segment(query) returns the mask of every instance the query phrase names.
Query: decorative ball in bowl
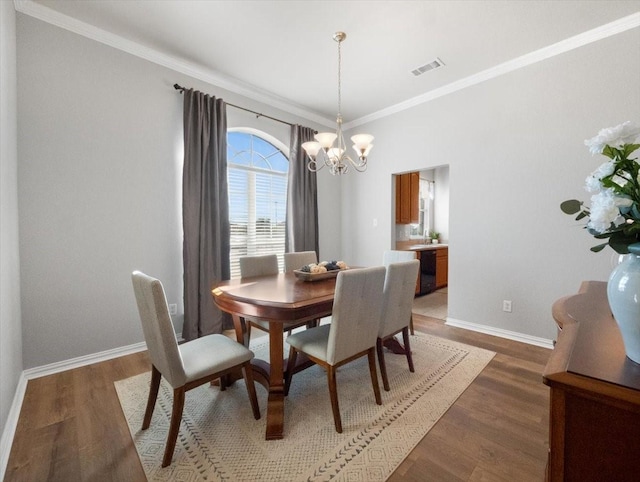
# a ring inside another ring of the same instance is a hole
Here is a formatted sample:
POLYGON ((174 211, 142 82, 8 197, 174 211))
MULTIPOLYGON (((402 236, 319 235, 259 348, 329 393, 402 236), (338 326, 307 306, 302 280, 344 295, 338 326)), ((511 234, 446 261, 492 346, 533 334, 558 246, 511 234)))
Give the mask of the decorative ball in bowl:
POLYGON ((314 263, 303 266, 299 269, 293 271, 297 278, 303 281, 314 281, 336 277, 339 272, 343 270, 350 269, 344 261, 323 261, 316 264, 314 263))

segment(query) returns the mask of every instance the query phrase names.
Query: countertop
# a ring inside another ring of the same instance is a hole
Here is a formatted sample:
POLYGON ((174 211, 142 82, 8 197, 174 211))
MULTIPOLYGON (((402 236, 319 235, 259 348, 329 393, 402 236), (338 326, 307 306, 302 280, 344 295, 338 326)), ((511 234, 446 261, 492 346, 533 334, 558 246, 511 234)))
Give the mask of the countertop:
POLYGON ((441 243, 433 244, 423 244, 415 243, 412 241, 403 241, 401 242, 397 242, 396 249, 400 250, 415 251, 423 251, 436 250, 446 248, 448 248, 448 244, 441 243))

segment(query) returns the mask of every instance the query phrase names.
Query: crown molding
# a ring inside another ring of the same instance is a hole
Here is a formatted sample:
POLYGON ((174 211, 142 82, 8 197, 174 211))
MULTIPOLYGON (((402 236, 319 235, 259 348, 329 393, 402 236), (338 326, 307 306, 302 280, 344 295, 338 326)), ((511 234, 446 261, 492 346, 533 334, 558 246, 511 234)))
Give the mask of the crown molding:
MULTIPOLYGON (((14 0, 14 6, 17 11, 139 57, 192 77, 281 110, 330 127, 335 125, 334 119, 329 119, 253 85, 186 61, 165 54, 60 13, 30 0, 14 0)), ((407 100, 343 124, 343 129, 347 130, 392 115, 455 92, 572 50, 640 26, 640 11, 630 15, 503 63, 407 100)))
POLYGON ((281 97, 248 83, 220 73, 163 53, 68 16, 30 0, 14 0, 15 9, 19 12, 80 35, 192 77, 289 113, 293 114, 326 126, 335 126, 335 119, 329 119, 281 97))
POLYGON ((438 88, 415 97, 344 124, 345 130, 389 116, 452 93, 530 65, 629 30, 640 26, 640 11, 628 16, 593 29, 524 55, 438 88))

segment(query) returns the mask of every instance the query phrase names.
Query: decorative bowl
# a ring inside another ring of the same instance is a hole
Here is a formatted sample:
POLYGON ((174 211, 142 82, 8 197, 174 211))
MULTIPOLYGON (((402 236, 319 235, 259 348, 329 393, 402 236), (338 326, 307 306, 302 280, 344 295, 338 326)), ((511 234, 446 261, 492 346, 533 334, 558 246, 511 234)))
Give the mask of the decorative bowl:
POLYGON ((314 273, 306 272, 299 270, 293 270, 295 275, 299 280, 312 282, 337 277, 339 272, 344 271, 349 268, 344 269, 327 271, 322 273, 314 273))

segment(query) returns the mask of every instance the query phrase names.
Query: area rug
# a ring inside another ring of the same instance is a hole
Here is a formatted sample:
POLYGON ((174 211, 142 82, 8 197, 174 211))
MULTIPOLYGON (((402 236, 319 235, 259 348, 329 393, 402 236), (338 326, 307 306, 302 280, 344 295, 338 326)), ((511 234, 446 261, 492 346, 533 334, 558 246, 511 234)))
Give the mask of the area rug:
MULTIPOLYGON (((150 428, 145 431, 140 430, 144 413, 150 378, 150 372, 114 383, 137 450, 149 481, 213 481, 385 481, 402 461, 463 392, 494 356, 493 352, 424 334, 411 336, 415 373, 409 372, 405 357, 388 352, 386 358, 391 390, 385 393, 381 386, 383 406, 375 403, 366 357, 338 369, 337 379, 343 434, 336 433, 334 427, 325 373, 318 365, 294 375, 290 392, 285 402, 284 439, 265 442, 266 390, 256 383, 262 418, 256 421, 252 415, 243 380, 222 392, 208 384, 187 392, 182 423, 172 464, 166 468, 161 468, 172 405, 172 388, 163 380, 150 428)), ((264 337, 253 342, 251 347, 259 358, 267 358, 268 340, 264 337)))

